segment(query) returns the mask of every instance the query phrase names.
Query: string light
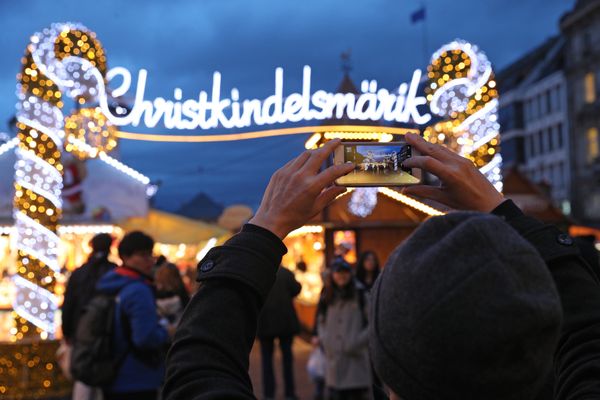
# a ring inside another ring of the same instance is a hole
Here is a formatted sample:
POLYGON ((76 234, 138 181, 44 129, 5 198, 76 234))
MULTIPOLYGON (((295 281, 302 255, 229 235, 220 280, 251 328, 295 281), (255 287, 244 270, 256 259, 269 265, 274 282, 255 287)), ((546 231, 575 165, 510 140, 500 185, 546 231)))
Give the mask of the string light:
POLYGON ((305 143, 305 148, 308 149, 312 149, 317 147, 317 145, 321 139, 322 137, 321 133, 314 133, 305 143))
POLYGON ((431 216, 435 216, 444 215, 444 212, 436 209, 410 197, 400 193, 396 191, 386 187, 379 187, 378 189, 379 193, 381 193, 395 200, 413 208, 426 214, 431 216))
POLYGON ((150 179, 132 168, 129 167, 117 160, 109 156, 106 153, 102 152, 99 155, 99 159, 115 168, 120 171, 133 178, 146 185, 150 184, 150 179))
POLYGON ((67 137, 67 141, 66 150, 74 154, 81 159, 89 157, 96 157, 99 152, 109 152, 117 146, 116 127, 112 125, 102 113, 99 107, 76 109, 73 114, 66 119, 65 124, 65 133, 67 137), (83 143, 87 145, 85 150, 80 150, 76 143, 83 143), (72 138, 77 140, 69 140, 72 138))
POLYGON ((441 143, 474 162, 498 190, 502 191, 501 162, 499 151, 498 94, 491 64, 486 55, 475 46, 464 41, 457 40, 441 47, 432 57, 428 72, 427 98, 432 112, 447 119, 425 129, 424 138, 433 143, 441 143), (483 168, 493 161, 493 167, 483 168))
POLYGON ((305 225, 291 232, 287 235, 288 238, 298 236, 302 236, 311 233, 322 233, 324 230, 323 226, 317 225, 305 225))
POLYGON ((130 167, 129 167, 102 151, 99 151, 86 143, 72 136, 67 139, 69 143, 73 144, 79 151, 88 153, 91 158, 96 157, 107 164, 136 180, 146 185, 150 184, 150 179, 146 176, 130 167))
MULTIPOLYGON (((57 261, 59 244, 57 226, 62 207, 62 176, 61 151, 64 135, 63 97, 65 93, 81 105, 96 99, 99 84, 104 84, 103 76, 106 72, 106 61, 103 49, 93 34, 80 24, 55 24, 32 36, 22 61, 22 71, 18 74, 17 95, 17 131, 18 149, 16 153, 14 214, 15 220, 14 239, 17 250, 17 275, 13 278, 17 291, 14 308, 18 315, 15 338, 22 339, 26 337, 54 338, 55 329, 53 311, 58 303, 56 297, 47 295, 54 293, 56 276, 60 269, 57 261), (45 307, 31 306, 38 303, 45 307)), ((86 122, 94 135, 101 126, 100 133, 104 137, 104 125, 93 126, 86 122)), ((9 146, 1 146, 0 153, 8 151, 9 146)))
POLYGON ((217 238, 212 237, 214 238, 209 239, 204 247, 200 250, 198 252, 196 256, 196 261, 201 261, 211 249, 215 246, 217 242, 217 238))
POLYGON ((15 148, 19 143, 19 138, 12 138, 7 142, 1 145, 0 146, 0 155, 1 155, 15 148))
POLYGON ((116 231, 116 227, 112 225, 67 225, 63 226, 59 226, 58 231, 60 235, 69 234, 78 234, 82 235, 87 234, 95 234, 106 233, 110 234, 116 231))
MULTIPOLYGON (((106 69, 106 60, 103 49, 94 34, 79 24, 64 23, 53 25, 33 35, 22 59, 22 70, 17 76, 17 140, 0 146, 0 155, 17 145, 15 169, 14 229, 1 228, 3 233, 10 232, 17 252, 16 273, 11 278, 16 289, 13 304, 15 326, 10 330, 12 342, 28 340, 14 356, 16 360, 26 359, 40 347, 39 340, 53 339, 56 333, 55 316, 61 291, 56 282, 63 279, 58 262, 59 238, 57 234, 62 207, 62 173, 61 154, 64 136, 63 95, 71 96, 78 105, 97 101, 98 86, 103 86, 106 69)), ((26 361, 20 370, 28 385, 8 388, 0 383, 0 395, 10 391, 11 397, 19 398, 24 397, 60 397, 68 386, 55 367, 53 351, 39 351, 45 362, 37 354, 26 361)), ((101 150, 109 150, 115 139, 104 133, 109 128, 97 118, 91 121, 96 115, 81 111, 83 118, 88 117, 85 128, 92 133, 82 138, 93 144, 103 146, 101 150), (98 142, 96 133, 107 140, 98 142)), ((0 377, 15 364, 7 355, 0 357, 0 377)), ((71 136, 81 134, 80 130, 69 130, 71 136)))

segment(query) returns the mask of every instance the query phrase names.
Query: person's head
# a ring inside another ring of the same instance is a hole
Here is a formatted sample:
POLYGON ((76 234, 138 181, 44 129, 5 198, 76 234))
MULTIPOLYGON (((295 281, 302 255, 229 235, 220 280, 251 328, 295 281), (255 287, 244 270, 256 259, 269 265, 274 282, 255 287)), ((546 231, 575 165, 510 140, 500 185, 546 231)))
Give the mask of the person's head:
POLYGON ((332 274, 331 273, 332 283, 338 288, 343 288, 349 285, 352 280, 352 269, 350 264, 346 262, 343 258, 339 257, 333 261, 331 266, 332 274))
POLYGON ((562 321, 561 303, 551 275, 537 251, 511 227, 498 217, 487 214, 459 212, 427 220, 401 245, 392 253, 371 292, 371 308, 369 330, 370 351, 374 367, 385 384, 402 400, 430 398, 483 398, 489 400, 534 399, 545 382, 552 365, 552 360, 562 321))
POLYGON ((154 283, 157 290, 163 292, 167 292, 175 294, 185 290, 184 284, 179 271, 174 264, 167 263, 156 270, 154 278, 154 283))
POLYGON ((376 254, 372 251, 366 251, 361 254, 356 270, 356 276, 359 281, 364 282, 367 275, 371 276, 373 281, 376 279, 380 272, 380 268, 379 261, 376 254))
POLYGON ((106 233, 101 233, 94 236, 90 241, 90 245, 92 249, 92 254, 98 253, 102 253, 109 254, 110 250, 113 240, 112 236, 106 233))
POLYGON ((158 267, 160 267, 164 265, 168 264, 167 258, 163 255, 161 254, 156 258, 155 265, 158 267))
POLYGON ((150 275, 155 262, 153 255, 154 240, 149 236, 140 231, 134 231, 125 235, 119 244, 118 249, 119 254, 124 266, 134 269, 147 275, 150 275))

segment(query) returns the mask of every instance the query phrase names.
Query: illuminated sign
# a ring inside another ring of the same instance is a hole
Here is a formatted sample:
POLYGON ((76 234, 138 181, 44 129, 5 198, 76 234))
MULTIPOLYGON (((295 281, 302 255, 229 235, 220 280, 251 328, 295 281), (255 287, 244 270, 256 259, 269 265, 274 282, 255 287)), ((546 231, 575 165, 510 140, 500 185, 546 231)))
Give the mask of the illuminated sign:
MULTIPOLYGON (((227 97, 222 95, 221 86, 221 75, 218 71, 213 74, 212 91, 200 91, 196 97, 183 100, 182 90, 175 87, 172 101, 159 97, 152 100, 145 97, 148 72, 142 69, 138 72, 134 103, 129 114, 124 108, 118 107, 115 115, 111 110, 103 80, 99 81, 99 101, 103 112, 113 124, 138 126, 142 123, 151 128, 162 122, 167 129, 207 130, 220 127, 228 129, 315 120, 339 119, 345 115, 352 120, 365 121, 378 121, 383 120, 391 122, 425 124, 431 120, 431 114, 419 112, 419 107, 427 104, 427 99, 417 94, 422 74, 419 69, 414 72, 410 84, 402 83, 397 90, 391 92, 384 88, 379 88, 375 80, 361 82, 361 94, 343 93, 331 93, 323 90, 311 91, 311 67, 305 66, 303 70, 302 92, 284 95, 284 72, 282 68, 276 68, 275 75, 274 94, 263 100, 257 99, 240 100, 239 89, 233 88, 227 97)), ((119 97, 131 91, 131 72, 121 66, 110 70, 106 75, 109 80, 117 78, 122 83, 110 94, 114 97, 119 97)))

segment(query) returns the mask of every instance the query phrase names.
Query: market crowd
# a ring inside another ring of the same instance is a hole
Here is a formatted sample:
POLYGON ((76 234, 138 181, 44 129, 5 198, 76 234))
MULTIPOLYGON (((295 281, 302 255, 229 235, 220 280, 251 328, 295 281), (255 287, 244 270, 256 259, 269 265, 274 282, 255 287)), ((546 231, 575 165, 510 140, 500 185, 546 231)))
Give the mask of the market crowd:
MULTIPOLYGON (((409 134, 405 140, 422 154, 405 161, 404 168, 421 168, 439 178, 439 186, 420 185, 403 188, 405 193, 437 201, 457 211, 428 219, 406 240, 400 244, 381 268, 374 252, 364 253, 353 266, 339 253, 325 273, 312 341, 315 348, 307 366, 315 382, 315 397, 331 399, 391 399, 414 400, 476 399, 499 400, 600 399, 600 278, 598 262, 570 236, 525 214, 510 200, 505 199, 469 161, 443 147, 409 134)), ((351 163, 321 168, 340 141, 332 141, 317 150, 306 151, 273 174, 256 215, 223 245, 213 248, 198 265, 199 289, 189 298, 176 267, 168 264, 158 266, 152 254, 154 240, 141 232, 129 232, 118 245, 121 266, 109 263, 107 256, 113 238, 103 234, 94 238, 89 262, 73 273, 68 284, 63 311, 63 332, 72 352, 70 369, 85 399, 99 391, 107 399, 255 399, 248 372, 250 351, 257 338, 261 348, 264 398, 275 398, 273 355, 277 343, 282 353, 285 399, 295 399, 292 343, 300 328, 293 309, 293 298, 302 290, 291 272, 280 265, 287 250, 282 240, 293 230, 303 225, 347 189, 332 184, 355 167, 351 163), (91 328, 103 319, 108 322, 109 350, 85 343, 108 343, 91 328), (84 355, 111 353, 111 357, 96 373, 97 362, 84 355), (94 380, 101 382, 101 391, 89 387, 94 380)))

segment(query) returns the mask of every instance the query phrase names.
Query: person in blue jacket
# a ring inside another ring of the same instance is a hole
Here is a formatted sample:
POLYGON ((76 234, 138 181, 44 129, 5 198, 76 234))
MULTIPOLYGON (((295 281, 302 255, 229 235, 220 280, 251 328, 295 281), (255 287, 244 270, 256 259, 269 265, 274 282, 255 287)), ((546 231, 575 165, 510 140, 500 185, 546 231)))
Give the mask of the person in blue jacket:
POLYGON ((97 288, 99 292, 116 296, 115 327, 113 335, 114 353, 119 361, 117 376, 111 385, 103 388, 104 400, 118 400, 122 399, 135 400, 157 400, 158 391, 162 384, 164 372, 164 350, 169 340, 168 330, 160 324, 155 304, 155 297, 153 292, 151 272, 155 262, 152 252, 154 240, 149 236, 137 230, 126 235, 119 244, 118 251, 123 264, 105 275, 99 282, 97 288))

